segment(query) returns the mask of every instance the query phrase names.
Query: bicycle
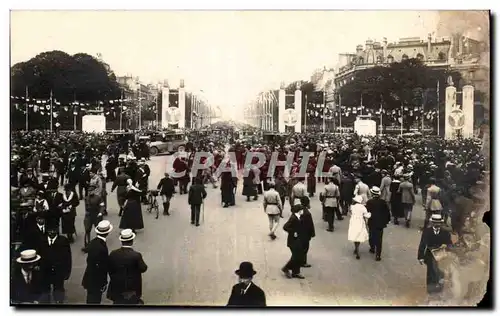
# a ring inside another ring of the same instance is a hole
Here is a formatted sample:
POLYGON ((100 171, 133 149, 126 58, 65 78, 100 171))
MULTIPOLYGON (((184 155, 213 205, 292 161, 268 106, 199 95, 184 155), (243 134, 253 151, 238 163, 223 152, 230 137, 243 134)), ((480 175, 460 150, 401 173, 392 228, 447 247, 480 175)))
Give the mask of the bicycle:
POLYGON ((148 206, 147 211, 151 214, 154 209, 156 213, 156 217, 154 218, 158 219, 159 217, 159 205, 157 199, 158 195, 158 191, 156 190, 149 190, 148 193, 148 199, 147 197, 148 202, 148 206))

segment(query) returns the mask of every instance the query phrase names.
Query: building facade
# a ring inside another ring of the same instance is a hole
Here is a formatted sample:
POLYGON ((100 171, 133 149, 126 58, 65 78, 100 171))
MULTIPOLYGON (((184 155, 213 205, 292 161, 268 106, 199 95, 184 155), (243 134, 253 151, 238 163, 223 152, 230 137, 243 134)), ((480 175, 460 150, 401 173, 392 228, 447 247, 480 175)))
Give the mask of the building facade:
POLYGON ((449 37, 433 38, 430 34, 426 40, 422 40, 417 37, 402 38, 397 42, 389 43, 385 37, 382 42, 367 40, 364 46, 359 44, 356 48, 356 52, 339 54, 339 61, 335 78, 335 86, 340 87, 348 83, 354 73, 375 66, 396 62, 400 62, 405 59, 414 58, 422 60, 426 66, 446 68, 459 71, 465 82, 462 84, 470 83, 478 90, 487 91, 489 88, 488 77, 489 79, 489 66, 480 62, 481 55, 485 44, 476 40, 460 35, 456 35, 449 37))
MULTIPOLYGON (((334 80, 336 90, 349 83, 357 72, 373 67, 386 65, 408 59, 414 58, 419 59, 428 67, 441 68, 459 72, 463 79, 455 84, 459 90, 466 84, 472 85, 476 90, 481 92, 476 99, 474 110, 475 122, 478 123, 489 116, 489 62, 485 62, 484 54, 487 49, 486 43, 458 34, 448 37, 433 38, 430 33, 427 39, 423 40, 417 37, 402 38, 397 42, 389 43, 385 37, 382 42, 367 40, 364 45, 358 45, 355 52, 339 54, 338 64, 334 80)), ((446 87, 446 83, 442 83, 443 92, 446 87)))

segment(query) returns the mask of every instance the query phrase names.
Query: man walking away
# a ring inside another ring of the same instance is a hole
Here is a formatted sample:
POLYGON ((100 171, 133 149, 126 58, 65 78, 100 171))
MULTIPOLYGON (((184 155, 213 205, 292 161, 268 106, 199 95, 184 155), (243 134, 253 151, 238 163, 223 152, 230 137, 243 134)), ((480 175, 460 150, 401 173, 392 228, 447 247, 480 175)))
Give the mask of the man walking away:
POLYGON ((206 191, 201 179, 197 178, 195 184, 190 187, 188 194, 188 202, 191 207, 191 224, 193 225, 200 226, 199 221, 201 208, 201 204, 202 204, 207 195, 206 191))
POLYGON ((303 239, 303 226, 300 221, 300 219, 303 214, 303 207, 300 205, 295 205, 291 208, 292 214, 287 222, 282 228, 288 233, 287 243, 287 247, 291 250, 291 257, 284 267, 281 269, 287 278, 294 278, 305 279, 300 273, 300 268, 303 262, 303 254, 304 256, 302 237, 303 239))
POLYGON ((411 178, 411 175, 407 174, 403 176, 404 181, 400 185, 398 190, 401 194, 401 198, 406 222, 405 225, 408 229, 410 226, 411 218, 413 207, 416 201, 415 197, 414 188, 413 184, 410 182, 411 178))
POLYGON ((115 305, 142 305, 142 273, 146 272, 148 267, 144 261, 142 255, 138 252, 132 249, 133 241, 136 235, 130 229, 126 229, 121 232, 119 239, 122 243, 122 247, 111 252, 109 256, 109 271, 110 281, 107 293, 108 299, 112 300, 115 305))
POLYGON ((102 299, 102 295, 106 289, 108 282, 108 259, 109 257, 108 248, 106 244, 106 238, 112 230, 114 228, 108 220, 104 220, 99 223, 95 229, 97 236, 89 244, 87 248, 88 252, 87 259, 87 266, 83 276, 82 285, 87 290, 87 295, 86 304, 101 304, 102 299))
POLYGON ((283 205, 281 203, 281 199, 279 193, 275 189, 275 184, 269 181, 268 186, 269 190, 264 192, 264 197, 263 201, 264 211, 268 216, 269 222, 269 228, 270 232, 269 235, 272 240, 276 239, 275 232, 279 224, 279 219, 283 209, 283 205))
POLYGON ((376 254, 376 262, 381 260, 383 229, 387 227, 387 223, 389 223, 391 218, 389 209, 387 204, 385 200, 380 199, 380 194, 381 192, 379 188, 374 186, 370 190, 372 197, 370 200, 368 200, 366 205, 367 211, 371 213, 371 216, 368 220, 369 236, 370 252, 376 254))
POLYGON ((310 200, 307 196, 301 197, 301 204, 303 208, 303 214, 300 219, 303 226, 303 231, 304 237, 302 238, 304 254, 302 258, 302 265, 300 266, 307 268, 312 266, 307 263, 307 256, 310 244, 310 240, 315 237, 315 229, 312 217, 310 210, 310 200))

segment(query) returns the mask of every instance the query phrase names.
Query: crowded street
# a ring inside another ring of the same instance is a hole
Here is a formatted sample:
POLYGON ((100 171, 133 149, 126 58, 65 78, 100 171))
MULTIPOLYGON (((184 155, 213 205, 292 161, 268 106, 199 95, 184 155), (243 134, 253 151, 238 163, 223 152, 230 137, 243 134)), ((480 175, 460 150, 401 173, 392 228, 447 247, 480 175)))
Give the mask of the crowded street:
MULTIPOLYGON (((421 303, 425 300, 425 270, 415 260, 420 234, 418 227, 423 224, 424 213, 418 200, 414 212, 415 228, 390 225, 386 230, 384 257, 381 262, 375 262, 366 245, 361 249, 361 261, 352 257, 352 245, 347 240, 348 220, 339 222, 334 233, 326 232, 326 224, 321 219, 321 205, 318 199, 312 199, 312 211, 317 233, 311 244, 310 257, 311 268, 304 270, 305 280, 289 280, 283 277, 280 270, 289 253, 285 246, 286 232, 278 228, 276 240, 270 241, 267 235, 267 219, 262 209, 262 201, 245 202, 245 198, 241 195, 241 186, 237 188, 236 205, 231 208, 222 208, 220 201, 220 190, 207 186, 208 195, 204 207, 204 220, 198 228, 189 224, 189 208, 186 195, 175 194, 171 203, 171 216, 160 215, 159 219, 146 212, 143 205, 144 230, 138 232, 134 247, 143 254, 148 270, 143 276, 145 304, 157 305, 197 305, 220 306, 227 302, 230 287, 234 280, 233 269, 242 260, 252 261, 257 272, 256 282, 265 289, 269 306, 298 305, 377 305, 390 303, 394 305, 411 305, 421 303)), ((76 222, 78 237, 72 247, 74 264, 72 274, 66 285, 68 303, 85 303, 85 290, 80 286, 85 266, 86 255, 81 251, 83 231, 83 206, 78 206, 76 222)), ((158 183, 172 156, 155 157, 148 163, 151 169, 150 186, 158 183)), ((108 219, 117 228, 119 220, 115 194, 111 192, 108 196, 108 219)), ((119 246, 119 231, 113 231, 108 240, 108 246, 111 250, 119 246)), ((287 205, 284 215, 285 219, 290 216, 290 209, 287 205)))
POLYGON ((10 174, 10 305, 107 305, 264 307, 269 306, 471 306, 483 301, 490 279, 490 175, 491 167, 490 126, 489 11, 344 11, 139 11, 79 12, 11 11, 10 174), (122 39, 110 25, 123 25, 142 17, 122 39), (70 45, 61 24, 70 27, 79 45, 70 45), (175 30, 158 46, 155 30, 175 30), (27 21, 40 26, 36 33, 26 31, 27 21), (186 27, 187 23, 203 21, 203 27, 186 27), (360 32, 362 25, 379 25, 360 32))

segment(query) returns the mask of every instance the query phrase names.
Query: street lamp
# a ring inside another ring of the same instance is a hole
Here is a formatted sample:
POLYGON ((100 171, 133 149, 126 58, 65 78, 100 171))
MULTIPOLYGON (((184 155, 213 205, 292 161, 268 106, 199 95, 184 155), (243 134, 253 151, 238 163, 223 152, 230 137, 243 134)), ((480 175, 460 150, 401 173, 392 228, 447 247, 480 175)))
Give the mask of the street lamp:
POLYGON ((142 116, 142 111, 141 94, 141 85, 139 81, 136 81, 136 85, 138 97, 139 112, 138 115, 138 129, 141 130, 142 116))

